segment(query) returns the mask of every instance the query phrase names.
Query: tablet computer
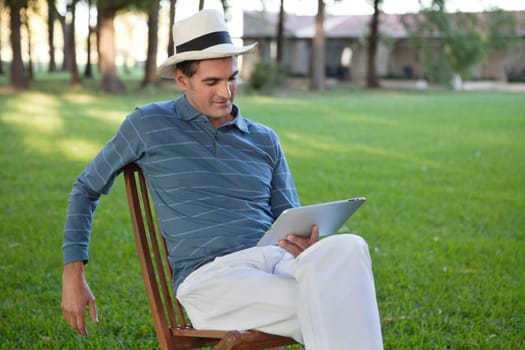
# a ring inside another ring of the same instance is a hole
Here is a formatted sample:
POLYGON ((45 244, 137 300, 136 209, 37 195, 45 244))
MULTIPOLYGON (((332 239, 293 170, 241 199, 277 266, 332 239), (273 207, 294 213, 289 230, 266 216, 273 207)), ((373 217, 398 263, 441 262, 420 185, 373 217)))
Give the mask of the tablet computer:
POLYGON ((309 235, 314 224, 318 224, 320 236, 336 233, 341 227, 359 207, 367 200, 363 197, 354 198, 293 208, 288 209, 282 212, 272 225, 259 241, 258 246, 277 244, 279 240, 284 239, 288 234, 309 235))

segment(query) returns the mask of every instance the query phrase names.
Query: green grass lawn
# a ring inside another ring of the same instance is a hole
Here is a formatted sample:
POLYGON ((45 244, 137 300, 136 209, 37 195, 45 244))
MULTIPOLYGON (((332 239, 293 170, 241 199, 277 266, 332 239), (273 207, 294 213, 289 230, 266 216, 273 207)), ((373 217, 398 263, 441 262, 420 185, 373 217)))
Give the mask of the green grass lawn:
MULTIPOLYGON (((344 231, 358 233, 368 240, 373 260, 385 349, 523 349, 525 343, 525 94, 500 92, 404 91, 366 91, 341 88, 322 93, 288 93, 282 97, 241 95, 236 98, 244 115, 273 127, 279 134, 304 204, 366 195, 368 201, 346 224, 344 231)), ((87 278, 96 297, 100 321, 98 325, 89 324, 90 337, 76 336, 62 321, 60 306, 62 261, 61 242, 67 200, 72 183, 85 165, 112 135, 124 117, 136 105, 174 97, 178 93, 171 87, 142 90, 133 87, 123 96, 109 96, 87 90, 70 91, 65 80, 35 82, 30 92, 12 93, 0 85, 0 349, 149 349, 157 346, 135 250, 122 180, 118 179, 109 196, 102 197, 94 223, 87 278)))

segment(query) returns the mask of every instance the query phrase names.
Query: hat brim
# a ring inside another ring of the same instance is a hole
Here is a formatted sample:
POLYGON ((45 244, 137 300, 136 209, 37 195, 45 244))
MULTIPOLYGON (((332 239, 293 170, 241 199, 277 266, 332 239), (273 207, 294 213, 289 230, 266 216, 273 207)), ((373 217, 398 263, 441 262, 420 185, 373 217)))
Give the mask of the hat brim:
POLYGON ((183 61, 198 60, 222 58, 241 55, 249 52, 253 50, 258 43, 254 43, 249 45, 240 47, 230 44, 222 44, 210 47, 204 50, 183 52, 169 57, 158 67, 157 74, 160 79, 174 79, 174 74, 175 65, 183 61))

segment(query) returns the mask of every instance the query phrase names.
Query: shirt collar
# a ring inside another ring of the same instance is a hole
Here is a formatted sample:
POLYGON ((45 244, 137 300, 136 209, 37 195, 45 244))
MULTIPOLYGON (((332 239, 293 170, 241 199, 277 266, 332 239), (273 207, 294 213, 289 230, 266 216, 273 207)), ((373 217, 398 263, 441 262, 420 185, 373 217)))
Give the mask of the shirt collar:
MULTIPOLYGON (((202 119, 207 117, 196 110, 189 104, 184 95, 175 100, 175 111, 178 116, 183 120, 188 121, 200 118, 202 119)), ((246 133, 249 133, 249 131, 246 119, 241 115, 239 107, 233 103, 232 113, 234 120, 224 125, 231 125, 235 126, 240 130, 246 133)))
POLYGON ((233 104, 232 111, 232 115, 234 116, 234 120, 231 123, 236 126, 237 126, 237 128, 245 133, 249 133, 249 131, 246 119, 241 115, 240 109, 237 105, 233 104))

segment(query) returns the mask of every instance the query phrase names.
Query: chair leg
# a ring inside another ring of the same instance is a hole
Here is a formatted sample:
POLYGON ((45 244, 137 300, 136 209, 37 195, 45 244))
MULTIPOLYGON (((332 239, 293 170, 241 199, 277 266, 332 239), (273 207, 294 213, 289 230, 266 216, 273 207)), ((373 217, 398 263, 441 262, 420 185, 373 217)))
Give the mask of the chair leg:
POLYGON ((230 331, 214 348, 214 350, 227 350, 231 349, 237 345, 241 343, 241 338, 239 332, 235 331, 230 331))

